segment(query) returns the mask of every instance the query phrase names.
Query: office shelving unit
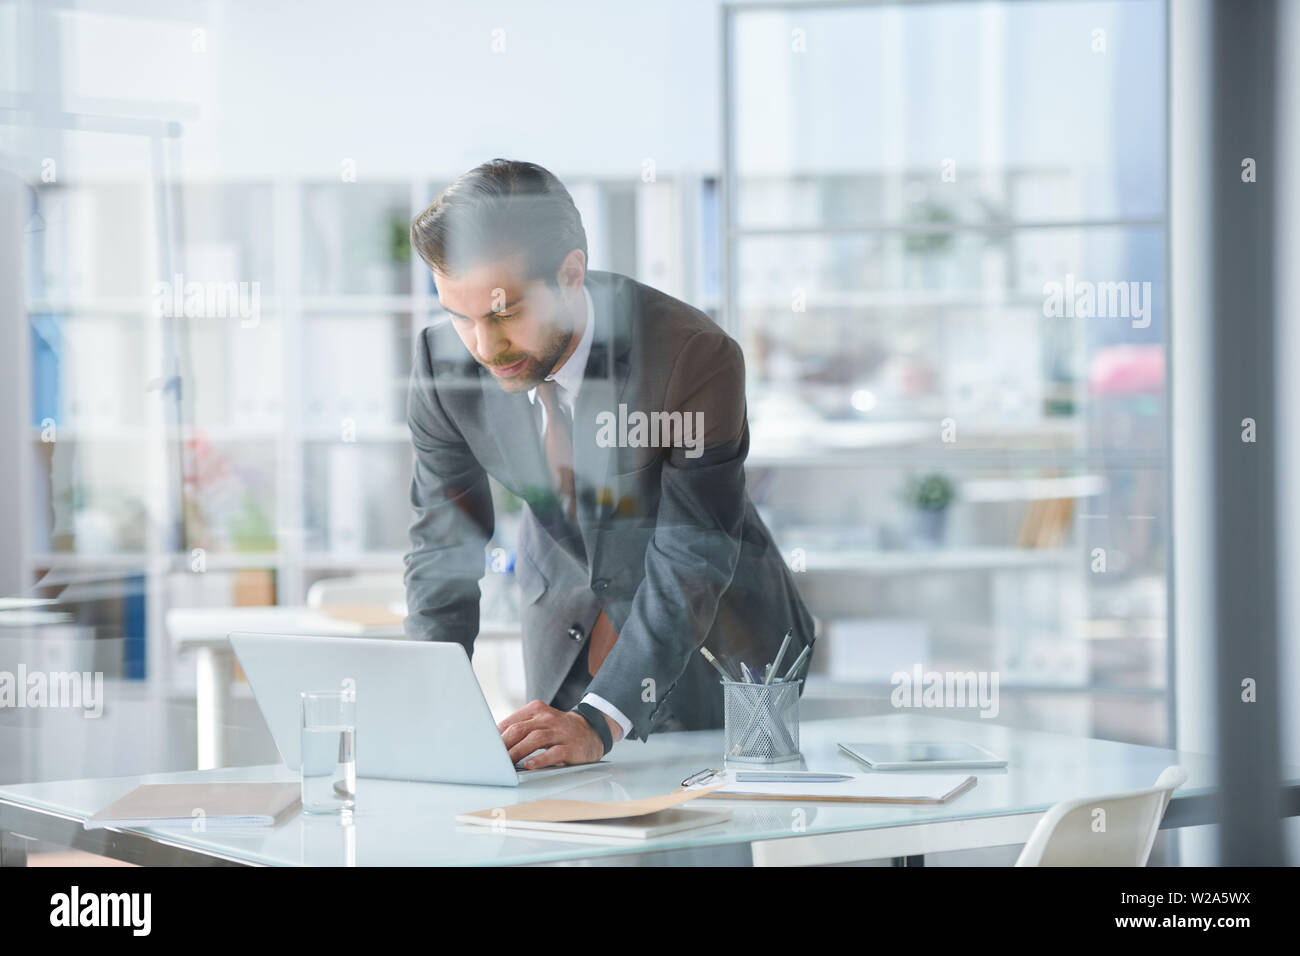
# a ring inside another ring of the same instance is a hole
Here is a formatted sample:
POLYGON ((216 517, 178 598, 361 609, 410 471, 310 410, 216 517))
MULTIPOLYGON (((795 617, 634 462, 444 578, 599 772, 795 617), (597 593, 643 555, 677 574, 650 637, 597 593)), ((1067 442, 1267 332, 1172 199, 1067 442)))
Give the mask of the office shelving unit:
MULTIPOLYGON (((856 625, 923 624, 930 639, 917 654, 936 670, 996 670, 1016 698, 1046 701, 1036 719, 1068 729, 1163 741, 1165 654, 1162 477, 1168 464, 1162 394, 1135 421, 1129 408, 1112 409, 1089 385, 1090 365, 1106 339, 1084 318, 1045 319, 1042 282, 1089 267, 1138 268, 1162 291, 1165 216, 1160 188, 1134 201, 1094 200, 1096 165, 1113 176, 1114 157, 1083 156, 1033 163, 1010 161, 997 137, 1017 128, 1000 111, 1010 56, 993 56, 1012 36, 1030 35, 1062 63, 1088 50, 1056 54, 1052 4, 942 8, 945 30, 957 21, 981 42, 957 47, 950 76, 936 14, 923 6, 815 1, 797 4, 724 4, 722 11, 722 320, 747 349, 751 427, 750 487, 786 556, 797 553, 805 596, 831 633, 856 625), (887 500, 906 476, 939 471, 955 481, 960 506, 950 510, 947 541, 912 540, 906 511, 887 500), (1054 547, 1024 547, 1046 481, 1086 483, 1086 493, 1062 495, 1073 507, 1054 547), (964 152, 955 106, 975 97, 992 112, 978 127, 994 137, 965 150, 960 175, 944 177, 945 156, 964 152), (1153 726, 1104 727, 1092 701, 1128 699, 1153 726), (1097 547, 1129 562, 1109 579, 1093 575, 1097 547), (948 418, 960 426, 961 442, 944 443, 940 432, 948 418), (997 485, 997 495, 964 496, 963 489, 997 485), (841 96, 840 109, 823 113, 817 100, 841 96), (907 53, 923 51, 924 64, 910 74, 907 53), (942 153, 920 148, 933 128, 942 153), (843 119, 855 106, 864 118, 857 128, 843 119), (976 47, 986 58, 965 74, 976 47), (913 92, 904 111, 899 89, 913 92)), ((889 697, 887 675, 847 680, 833 669, 847 659, 872 657, 872 647, 837 656, 835 639, 809 689, 815 694, 889 697)), ((1132 56, 1160 55, 1163 39, 1144 27, 1124 33, 1132 56)), ((1158 320, 1148 331, 1109 339, 1120 344, 1165 342, 1158 320)), ((1096 110, 1110 130, 1123 101, 1096 110)), ((1088 14, 1111 28, 1112 8, 1088 14)))

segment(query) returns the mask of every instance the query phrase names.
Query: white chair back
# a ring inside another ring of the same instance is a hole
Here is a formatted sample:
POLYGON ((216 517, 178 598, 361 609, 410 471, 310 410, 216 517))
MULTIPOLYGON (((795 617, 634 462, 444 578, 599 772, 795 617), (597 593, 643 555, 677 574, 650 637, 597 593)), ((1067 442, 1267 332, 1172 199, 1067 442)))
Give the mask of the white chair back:
POLYGON ((1141 867, 1146 865, 1162 818, 1174 790, 1187 781, 1188 773, 1180 767, 1172 766, 1165 769, 1152 787, 1130 792, 1061 802, 1053 806, 1035 828, 1015 865, 1020 866, 1112 866, 1141 867))

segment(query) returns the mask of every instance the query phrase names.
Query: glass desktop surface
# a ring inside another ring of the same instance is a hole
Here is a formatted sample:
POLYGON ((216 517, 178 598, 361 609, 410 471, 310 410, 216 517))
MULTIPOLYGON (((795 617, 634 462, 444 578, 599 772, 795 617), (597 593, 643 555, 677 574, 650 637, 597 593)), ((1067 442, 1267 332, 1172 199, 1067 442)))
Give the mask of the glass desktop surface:
MULTIPOLYGON (((342 825, 339 816, 311 816, 299 811, 276 827, 194 830, 191 826, 129 829, 160 842, 254 865, 509 865, 561 861, 1043 811, 1058 801, 1149 787, 1165 767, 1180 763, 1190 775, 1178 798, 1213 790, 1213 762, 1209 757, 1132 744, 1067 736, 992 724, 979 719, 955 720, 908 713, 803 722, 801 730, 802 761, 781 768, 862 772, 865 768, 838 750, 838 742, 970 741, 1008 759, 1006 770, 976 771, 977 786, 946 804, 912 806, 794 801, 700 800, 697 806, 732 810, 730 822, 645 841, 581 842, 556 836, 516 833, 456 823, 455 814, 549 797, 598 801, 642 798, 675 790, 692 772, 721 765, 722 731, 697 731, 656 735, 645 743, 630 741, 619 744, 604 765, 507 788, 360 779, 351 827, 342 825)), ((13 785, 0 788, 0 801, 83 820, 143 783, 218 781, 296 781, 298 775, 282 766, 258 766, 150 775, 13 785)), ((1292 769, 1286 777, 1293 786, 1298 778, 1292 769)))

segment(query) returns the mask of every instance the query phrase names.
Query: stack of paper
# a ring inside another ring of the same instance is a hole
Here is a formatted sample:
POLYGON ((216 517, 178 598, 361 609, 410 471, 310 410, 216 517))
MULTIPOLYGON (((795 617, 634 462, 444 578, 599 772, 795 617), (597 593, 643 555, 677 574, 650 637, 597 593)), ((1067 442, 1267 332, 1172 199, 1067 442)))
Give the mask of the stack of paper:
POLYGON ((591 801, 544 799, 456 815, 457 822, 503 830, 549 831, 570 836, 604 839, 648 839, 679 831, 725 822, 730 819, 730 811, 683 809, 679 806, 707 793, 708 787, 693 791, 680 790, 669 794, 640 800, 595 802, 591 801))
POLYGON ((701 796, 724 799, 802 800, 910 804, 936 804, 946 802, 975 786, 976 776, 961 774, 905 774, 866 773, 844 774, 850 779, 834 782, 737 782, 735 769, 699 784, 689 787, 685 791, 701 796))

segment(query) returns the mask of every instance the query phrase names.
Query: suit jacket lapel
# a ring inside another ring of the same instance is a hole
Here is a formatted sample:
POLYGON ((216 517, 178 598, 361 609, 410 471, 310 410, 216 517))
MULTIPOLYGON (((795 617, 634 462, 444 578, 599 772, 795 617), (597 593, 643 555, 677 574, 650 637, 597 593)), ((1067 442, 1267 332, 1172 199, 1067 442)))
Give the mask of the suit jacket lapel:
POLYGON ((614 512, 614 502, 610 476, 617 453, 616 445, 601 447, 597 442, 599 414, 607 412, 616 416, 628 379, 628 315, 631 305, 624 296, 616 295, 609 276, 602 273, 589 274, 588 290, 592 296, 595 325, 592 346, 575 406, 574 421, 574 448, 575 470, 579 495, 578 517, 591 569, 596 567, 603 535, 597 533, 614 512))

